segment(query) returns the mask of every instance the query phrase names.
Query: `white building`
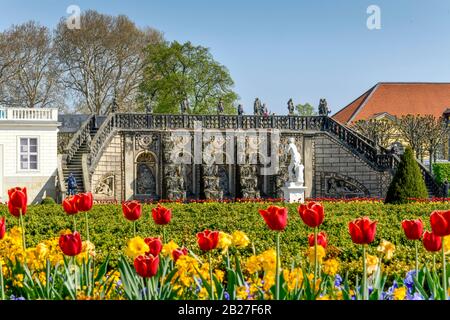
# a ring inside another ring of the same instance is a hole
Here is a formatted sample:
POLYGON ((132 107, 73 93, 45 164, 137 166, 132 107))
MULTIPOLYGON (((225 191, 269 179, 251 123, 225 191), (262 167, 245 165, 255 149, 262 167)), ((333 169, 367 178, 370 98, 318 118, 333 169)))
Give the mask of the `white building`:
POLYGON ((57 151, 58 113, 57 109, 0 108, 0 202, 8 201, 7 190, 16 186, 27 187, 29 204, 40 203, 43 198, 47 196, 55 198, 55 192, 57 169, 57 151))

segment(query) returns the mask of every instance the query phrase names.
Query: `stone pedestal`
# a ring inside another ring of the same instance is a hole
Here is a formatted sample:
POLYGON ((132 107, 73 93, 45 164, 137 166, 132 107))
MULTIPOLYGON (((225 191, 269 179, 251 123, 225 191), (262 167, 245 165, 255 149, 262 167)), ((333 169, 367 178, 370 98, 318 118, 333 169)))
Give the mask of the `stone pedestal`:
POLYGON ((284 196, 284 200, 289 203, 304 203, 305 197, 305 190, 308 189, 304 186, 297 185, 293 183, 288 183, 282 189, 284 196))

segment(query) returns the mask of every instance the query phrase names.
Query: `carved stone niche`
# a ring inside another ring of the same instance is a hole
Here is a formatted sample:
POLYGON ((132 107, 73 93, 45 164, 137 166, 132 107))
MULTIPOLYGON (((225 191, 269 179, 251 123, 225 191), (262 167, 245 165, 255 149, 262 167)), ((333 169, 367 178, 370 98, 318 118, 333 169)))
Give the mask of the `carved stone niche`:
POLYGON ((94 195, 98 198, 114 198, 115 196, 115 177, 114 173, 107 173, 102 176, 98 181, 94 188, 94 195))
POLYGON ((253 165, 246 165, 248 164, 239 166, 240 174, 240 183, 241 187, 242 197, 246 199, 252 199, 260 197, 260 193, 258 189, 258 180, 257 167, 253 165))
POLYGON ((215 200, 223 200, 223 191, 220 187, 220 177, 218 174, 218 165, 204 165, 203 168, 203 178, 202 176, 204 187, 204 192, 206 199, 215 200))
POLYGON ((322 192, 325 197, 334 198, 347 198, 366 197, 370 197, 370 193, 366 187, 358 181, 350 177, 331 172, 332 173, 322 173, 321 178, 322 183, 321 186, 322 192))
POLYGON ((167 198, 170 200, 182 200, 186 199, 186 191, 184 177, 183 167, 184 166, 180 165, 169 164, 165 166, 165 178, 167 198))

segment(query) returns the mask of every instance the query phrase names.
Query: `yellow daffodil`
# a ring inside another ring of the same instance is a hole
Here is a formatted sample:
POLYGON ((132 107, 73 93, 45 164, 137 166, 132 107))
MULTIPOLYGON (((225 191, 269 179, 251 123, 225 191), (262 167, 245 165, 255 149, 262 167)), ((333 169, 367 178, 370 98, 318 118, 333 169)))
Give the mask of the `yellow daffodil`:
POLYGON ((292 291, 297 288, 298 289, 301 287, 303 279, 303 273, 301 269, 299 268, 295 268, 290 271, 288 270, 283 270, 283 277, 287 285, 288 289, 288 291, 292 291))
POLYGON ((223 232, 219 232, 219 239, 218 246, 221 250, 222 248, 222 253, 225 253, 229 248, 232 244, 232 241, 233 239, 231 235, 227 233, 223 232))
POLYGON ((234 231, 232 235, 232 242, 235 247, 239 248, 243 248, 247 247, 250 242, 249 238, 248 237, 244 232, 240 231, 234 231))
POLYGON ((125 254, 134 260, 137 256, 142 255, 149 251, 149 247, 148 246, 145 242, 143 238, 142 238, 138 236, 129 240, 128 243, 127 247, 125 250, 125 254))
POLYGON ((449 236, 445 236, 444 239, 443 246, 444 244, 444 250, 446 255, 450 254, 450 234, 449 236))
POLYGON ((246 270, 251 274, 255 274, 257 272, 261 270, 261 266, 259 262, 258 256, 250 256, 247 260, 246 264, 245 265, 246 270))
POLYGON ((335 259, 327 259, 323 264, 323 269, 324 273, 330 275, 330 276, 334 276, 337 272, 339 268, 339 262, 335 259))
POLYGON ((369 275, 373 273, 377 270, 378 266, 379 260, 377 256, 367 254, 366 258, 366 262, 367 272, 369 275))
POLYGON ((393 293, 394 300, 404 300, 406 296, 406 287, 402 287, 400 288, 396 288, 393 293))
POLYGON ((259 255, 258 256, 259 263, 264 271, 266 272, 271 271, 275 271, 276 267, 276 251, 272 249, 270 249, 265 251, 259 255))
MULTIPOLYGON (((317 246, 317 260, 319 264, 322 264, 323 258, 324 258, 326 254, 325 250, 321 245, 317 246)), ((314 264, 315 247, 310 247, 308 251, 308 255, 310 263, 313 264, 314 264)))
POLYGON ((390 260, 393 256, 393 254, 395 250, 395 245, 388 241, 383 239, 378 247, 377 246, 377 251, 383 254, 387 260, 390 260))
POLYGON ((179 248, 178 244, 177 244, 172 240, 171 239, 168 243, 164 244, 162 249, 161 254, 164 256, 168 256, 172 258, 172 252, 178 248, 179 248))

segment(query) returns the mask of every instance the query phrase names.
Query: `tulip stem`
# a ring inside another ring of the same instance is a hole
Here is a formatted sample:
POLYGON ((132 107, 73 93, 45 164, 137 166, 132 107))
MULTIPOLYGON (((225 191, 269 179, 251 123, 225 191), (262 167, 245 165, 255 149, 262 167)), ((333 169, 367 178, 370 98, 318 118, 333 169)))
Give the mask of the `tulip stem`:
POLYGON ((442 237, 442 269, 443 267, 442 274, 442 278, 444 293, 444 299, 447 300, 448 293, 447 290, 447 282, 446 265, 445 250, 444 241, 444 237, 442 237))
POLYGON ((0 258, 0 291, 1 289, 0 296, 1 300, 5 300, 4 282, 3 273, 3 262, 0 258))
POLYGON ((366 246, 367 245, 363 244, 363 280, 362 278, 363 283, 362 288, 363 286, 363 300, 368 300, 367 280, 367 275, 366 256, 366 246))
POLYGON ((316 285, 318 269, 317 252, 317 239, 318 235, 317 228, 316 226, 314 229, 314 274, 313 287, 314 297, 316 294, 316 285))
POLYGON ((75 215, 72 215, 73 219, 74 231, 77 231, 77 228, 76 219, 75 215))
POLYGON ((276 283, 275 300, 279 300, 280 283, 279 279, 280 267, 280 232, 277 232, 276 239, 276 270, 275 279, 276 283))
POLYGON ((77 300, 77 269, 76 265, 75 256, 73 256, 71 260, 72 260, 72 265, 74 269, 74 288, 75 286, 74 300, 77 300))
POLYGON ((166 231, 164 226, 162 226, 163 240, 164 245, 166 242, 166 231))
POLYGON ((86 230, 87 241, 90 241, 89 232, 89 226, 88 217, 88 213, 86 210, 85 214, 86 230))
POLYGON ((416 239, 415 244, 415 268, 416 270, 415 277, 418 282, 419 265, 418 262, 418 242, 416 239))
POLYGON ((133 221, 133 234, 135 238, 136 236, 136 221, 133 221))
POLYGON ((436 270, 436 255, 437 254, 433 253, 433 270, 436 270))
POLYGON ((26 251, 25 233, 25 226, 22 211, 23 210, 19 209, 19 221, 21 226, 22 232, 22 238, 23 246, 23 250, 26 251))
POLYGON ((150 295, 151 289, 151 282, 150 278, 147 278, 147 300, 151 300, 151 293, 150 295))
POLYGON ((212 300, 216 300, 214 299, 214 295, 213 278, 212 263, 212 259, 211 257, 212 255, 210 250, 209 255, 209 268, 210 274, 211 290, 211 295, 210 299, 212 300))

